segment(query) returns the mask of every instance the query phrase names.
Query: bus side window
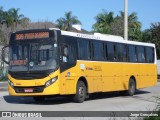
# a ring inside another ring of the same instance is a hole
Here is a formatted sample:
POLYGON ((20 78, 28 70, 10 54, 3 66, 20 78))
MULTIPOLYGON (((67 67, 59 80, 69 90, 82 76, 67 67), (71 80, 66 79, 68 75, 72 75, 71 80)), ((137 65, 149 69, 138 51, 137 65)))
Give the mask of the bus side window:
POLYGON ((100 60, 98 61, 104 60, 104 48, 102 47, 104 47, 102 42, 97 41, 93 41, 93 59, 96 60, 100 60))
POLYGON ((116 44, 117 60, 117 61, 122 62, 126 62, 127 60, 127 48, 125 44, 116 44))
POLYGON ((91 58, 91 48, 90 50, 91 46, 90 41, 88 40, 83 39, 85 38, 78 38, 78 59, 83 60, 90 60, 91 58))
POLYGON ((113 44, 114 52, 114 61, 118 61, 118 57, 117 52, 118 52, 116 46, 117 48, 117 44, 113 44))
POLYGON ((113 43, 109 42, 108 41, 106 49, 107 53, 106 54, 108 55, 106 55, 108 59, 108 61, 114 61, 114 47, 113 43))
POLYGON ((128 58, 129 62, 137 62, 137 60, 136 47, 133 45, 128 45, 128 58))
POLYGON ((154 48, 150 47, 146 47, 145 51, 146 49, 146 62, 149 63, 154 63, 154 48))
POLYGON ((75 63, 76 58, 75 60, 76 56, 75 58, 75 47, 72 45, 71 44, 68 48, 68 56, 67 54, 68 58, 68 62, 71 63, 75 63))
POLYGON ((127 62, 128 60, 128 51, 127 53, 128 50, 127 45, 124 44, 123 47, 123 62, 127 62))
POLYGON ((145 62, 145 56, 144 47, 142 46, 137 46, 138 59, 138 62, 143 62, 141 63, 145 62))
POLYGON ((116 58, 118 59, 114 59, 121 62, 122 60, 122 44, 118 44, 120 43, 116 44, 115 50, 116 54, 115 53, 115 58, 116 58))

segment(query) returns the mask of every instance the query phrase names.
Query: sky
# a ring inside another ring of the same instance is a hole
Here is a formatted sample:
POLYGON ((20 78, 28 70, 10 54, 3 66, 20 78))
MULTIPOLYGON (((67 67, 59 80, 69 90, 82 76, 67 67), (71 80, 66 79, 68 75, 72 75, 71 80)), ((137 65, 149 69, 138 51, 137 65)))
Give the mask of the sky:
MULTIPOLYGON (((92 30, 92 25, 96 22, 94 18, 97 14, 102 12, 103 8, 104 9, 108 12, 114 12, 115 17, 119 12, 124 10, 124 0, 0 0, 0 6, 3 6, 3 10, 7 10, 11 8, 20 8, 20 14, 24 14, 24 16, 29 17, 33 22, 40 21, 50 21, 55 23, 55 22, 58 18, 63 17, 65 12, 72 11, 73 15, 78 17, 82 24, 82 28, 87 30, 90 31, 92 30)), ((138 17, 138 19, 142 24, 142 30, 150 28, 151 23, 160 22, 160 0, 128 0, 128 13, 136 12, 138 17)))

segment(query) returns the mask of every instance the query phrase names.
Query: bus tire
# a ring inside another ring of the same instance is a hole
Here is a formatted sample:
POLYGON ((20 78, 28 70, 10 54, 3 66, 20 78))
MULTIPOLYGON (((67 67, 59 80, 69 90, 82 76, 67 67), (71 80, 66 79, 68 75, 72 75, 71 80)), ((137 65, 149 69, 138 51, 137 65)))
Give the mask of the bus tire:
POLYGON ((45 97, 41 96, 40 96, 33 97, 34 101, 37 102, 43 102, 45 99, 45 97))
POLYGON ((133 96, 135 94, 136 88, 136 84, 134 79, 132 78, 130 78, 128 85, 127 95, 129 96, 133 96))
POLYGON ((83 81, 78 81, 76 89, 76 93, 73 98, 74 102, 81 103, 85 100, 87 92, 86 89, 87 91, 86 86, 83 81))

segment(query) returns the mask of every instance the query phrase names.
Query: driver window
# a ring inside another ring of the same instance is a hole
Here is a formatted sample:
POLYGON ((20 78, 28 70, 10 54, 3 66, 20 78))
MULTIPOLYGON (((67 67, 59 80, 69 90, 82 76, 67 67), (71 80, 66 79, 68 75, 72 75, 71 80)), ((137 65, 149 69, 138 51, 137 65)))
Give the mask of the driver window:
POLYGON ((68 46, 64 46, 63 49, 63 59, 62 57, 63 62, 68 62, 68 46))
POLYGON ((64 45, 62 48, 62 62, 64 63, 68 62, 69 63, 75 63, 75 49, 73 45, 67 46, 69 45, 64 45))
POLYGON ((68 56, 68 47, 65 47, 64 50, 64 56, 68 56))

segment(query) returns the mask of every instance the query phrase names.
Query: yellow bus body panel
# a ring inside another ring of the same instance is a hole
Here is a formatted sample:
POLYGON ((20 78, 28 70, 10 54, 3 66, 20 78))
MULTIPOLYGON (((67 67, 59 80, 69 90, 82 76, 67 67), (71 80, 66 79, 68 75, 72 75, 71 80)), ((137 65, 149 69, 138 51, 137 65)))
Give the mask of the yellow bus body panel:
POLYGON ((88 92, 91 93, 101 92, 118 91, 127 90, 128 88, 128 84, 131 77, 135 77, 136 87, 138 89, 153 86, 157 84, 157 69, 156 64, 135 63, 106 62, 86 61, 78 60, 76 66, 69 69, 60 74, 62 80, 65 87, 59 89, 65 89, 61 94, 75 94, 76 92, 76 87, 78 80, 82 77, 83 77, 87 80, 88 92), (70 74, 68 77, 68 73, 70 74))
POLYGON ((44 89, 44 91, 40 93, 15 93, 15 91, 9 86, 8 85, 10 95, 19 96, 28 96, 49 95, 58 95, 56 94, 64 95, 75 94, 76 92, 76 87, 78 80, 83 77, 87 80, 88 93, 105 92, 114 91, 118 91, 127 90, 128 88, 128 84, 131 77, 135 77, 136 87, 138 89, 153 86, 157 84, 157 68, 156 64, 135 63, 111 62, 106 62, 88 61, 78 60, 76 65, 73 67, 68 69, 61 73, 60 74, 60 69, 59 69, 47 77, 43 79, 27 80, 17 80, 13 78, 9 75, 8 78, 13 82, 15 86, 23 87, 34 86, 40 86, 45 85, 45 82, 57 76, 58 76, 58 80, 54 83, 48 87, 44 89))

